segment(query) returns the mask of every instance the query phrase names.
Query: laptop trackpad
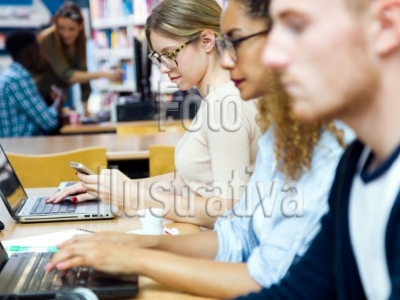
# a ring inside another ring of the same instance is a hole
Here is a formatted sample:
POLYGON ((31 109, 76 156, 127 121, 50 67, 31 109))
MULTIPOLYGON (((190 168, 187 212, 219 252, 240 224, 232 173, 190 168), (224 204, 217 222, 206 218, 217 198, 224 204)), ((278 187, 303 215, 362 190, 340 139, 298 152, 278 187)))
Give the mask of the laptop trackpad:
POLYGON ((98 201, 92 201, 90 202, 84 202, 81 204, 77 206, 76 212, 80 213, 84 213, 99 214, 108 213, 111 211, 110 206, 112 205, 98 201))

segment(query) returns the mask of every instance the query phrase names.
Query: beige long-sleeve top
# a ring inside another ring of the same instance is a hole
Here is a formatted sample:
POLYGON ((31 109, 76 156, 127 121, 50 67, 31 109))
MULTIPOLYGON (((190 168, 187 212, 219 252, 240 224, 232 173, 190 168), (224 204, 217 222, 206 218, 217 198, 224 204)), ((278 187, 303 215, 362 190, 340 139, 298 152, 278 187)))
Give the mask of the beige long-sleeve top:
MULTIPOLYGON (((260 129, 255 120, 257 114, 256 101, 245 101, 241 100, 239 92, 231 81, 210 91, 202 102, 199 110, 188 130, 176 146, 175 157, 175 163, 177 174, 188 187, 202 197, 218 196, 227 199, 239 200, 244 190, 243 186, 248 180, 251 174, 251 167, 255 162, 258 149, 258 140, 261 135, 260 129), (234 180, 233 172, 238 174, 234 180)), ((182 194, 187 196, 187 190, 182 189, 182 194)))

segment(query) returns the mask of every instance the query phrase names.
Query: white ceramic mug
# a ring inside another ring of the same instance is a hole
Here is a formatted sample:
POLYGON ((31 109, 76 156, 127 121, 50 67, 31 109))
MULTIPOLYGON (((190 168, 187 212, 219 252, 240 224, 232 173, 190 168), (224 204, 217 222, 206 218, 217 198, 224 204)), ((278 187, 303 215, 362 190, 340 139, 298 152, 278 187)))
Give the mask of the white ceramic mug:
POLYGON ((162 223, 163 217, 163 209, 159 208, 151 208, 149 209, 145 209, 137 212, 139 220, 141 224, 141 230, 142 234, 156 235, 160 235, 164 233, 163 230, 162 223))

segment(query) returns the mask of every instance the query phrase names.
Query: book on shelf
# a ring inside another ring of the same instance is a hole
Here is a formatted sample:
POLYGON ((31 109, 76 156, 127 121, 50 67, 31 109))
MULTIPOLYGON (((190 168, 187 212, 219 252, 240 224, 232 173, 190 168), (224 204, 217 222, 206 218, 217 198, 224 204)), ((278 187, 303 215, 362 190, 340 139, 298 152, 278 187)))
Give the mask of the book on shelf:
POLYGON ((148 0, 90 0, 91 16, 93 20, 100 19, 119 17, 134 15, 136 14, 141 15, 147 15, 151 8, 152 1, 148 0))

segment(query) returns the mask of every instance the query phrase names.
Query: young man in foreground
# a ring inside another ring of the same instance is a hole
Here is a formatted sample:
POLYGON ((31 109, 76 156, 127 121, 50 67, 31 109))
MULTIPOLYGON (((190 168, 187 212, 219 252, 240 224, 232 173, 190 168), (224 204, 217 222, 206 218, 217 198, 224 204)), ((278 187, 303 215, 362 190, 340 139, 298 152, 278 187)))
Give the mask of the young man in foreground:
POLYGON ((350 146, 340 162, 329 200, 330 210, 322 220, 322 228, 303 258, 289 269, 288 275, 279 284, 263 290, 258 294, 251 294, 244 299, 400 299, 400 117, 400 86, 398 82, 400 75, 400 0, 302 0, 273 0, 271 9, 274 25, 263 54, 264 64, 280 72, 282 83, 294 99, 293 110, 296 117, 305 121, 340 119, 352 127, 360 139, 350 146))

